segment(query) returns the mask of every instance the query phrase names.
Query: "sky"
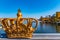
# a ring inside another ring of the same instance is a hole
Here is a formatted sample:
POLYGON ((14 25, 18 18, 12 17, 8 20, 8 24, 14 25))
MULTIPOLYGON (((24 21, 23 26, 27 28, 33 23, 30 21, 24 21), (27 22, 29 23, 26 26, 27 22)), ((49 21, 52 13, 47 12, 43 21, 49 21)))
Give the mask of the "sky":
POLYGON ((56 14, 56 12, 60 12, 60 0, 0 0, 0 18, 15 18, 19 8, 20 8, 22 14, 24 18, 40 18, 40 16, 46 17, 44 16, 56 14))

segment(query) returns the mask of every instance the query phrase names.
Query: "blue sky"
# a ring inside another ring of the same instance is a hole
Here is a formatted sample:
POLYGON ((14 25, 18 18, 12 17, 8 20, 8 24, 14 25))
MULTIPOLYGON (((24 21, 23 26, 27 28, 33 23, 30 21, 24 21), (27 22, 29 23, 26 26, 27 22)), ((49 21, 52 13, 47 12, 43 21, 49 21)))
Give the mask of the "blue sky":
POLYGON ((0 18, 4 18, 7 17, 12 18, 16 17, 17 11, 19 8, 20 8, 23 15, 23 17, 28 18, 26 17, 36 18, 40 18, 40 16, 42 16, 53 15, 55 13, 60 11, 60 0, 0 0, 0 18))

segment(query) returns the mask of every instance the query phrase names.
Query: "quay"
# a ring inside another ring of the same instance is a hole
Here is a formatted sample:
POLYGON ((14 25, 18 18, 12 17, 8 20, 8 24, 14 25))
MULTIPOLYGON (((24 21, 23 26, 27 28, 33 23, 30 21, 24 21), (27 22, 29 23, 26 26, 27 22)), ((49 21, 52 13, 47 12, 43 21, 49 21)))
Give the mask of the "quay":
POLYGON ((50 40, 51 39, 56 40, 60 39, 60 34, 58 33, 48 33, 50 34, 47 33, 45 34, 33 34, 33 37, 30 39, 12 39, 4 38, 0 38, 0 40, 41 40, 39 39, 44 40, 45 39, 46 40, 50 40))

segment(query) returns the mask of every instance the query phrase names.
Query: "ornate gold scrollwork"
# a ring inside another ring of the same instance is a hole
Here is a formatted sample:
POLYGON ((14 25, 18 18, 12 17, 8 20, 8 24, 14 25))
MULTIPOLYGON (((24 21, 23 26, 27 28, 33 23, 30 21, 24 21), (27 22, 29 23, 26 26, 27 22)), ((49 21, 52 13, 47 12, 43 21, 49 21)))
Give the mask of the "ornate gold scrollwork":
POLYGON ((31 38, 32 37, 32 33, 36 30, 38 23, 38 21, 36 19, 32 18, 22 18, 22 13, 21 15, 20 11, 18 11, 17 18, 4 18, 2 21, 2 27, 5 31, 7 35, 8 38, 31 38), (32 22, 35 21, 36 23, 36 25, 34 29, 32 26, 32 22), (26 19, 27 20, 27 24, 23 24, 23 23, 26 19))
POLYGON ((23 20, 27 20, 27 24, 26 25, 22 23, 20 23, 20 21, 17 21, 17 19, 9 19, 9 18, 5 19, 2 20, 2 24, 3 24, 2 26, 3 26, 3 28, 6 32, 7 33, 7 36, 10 36, 9 38, 11 37, 12 39, 13 37, 16 38, 17 37, 17 38, 19 38, 23 36, 24 39, 26 36, 27 38, 30 37, 29 35, 31 35, 32 36, 32 33, 34 32, 34 30, 36 30, 37 27, 38 21, 35 19, 34 18, 22 18, 23 20), (32 27, 32 22, 34 20, 36 21, 36 25, 35 28, 32 27), (14 37, 14 34, 16 37, 14 37), (12 37, 11 35, 13 35, 12 37), (20 34, 20 37, 19 37, 20 34))

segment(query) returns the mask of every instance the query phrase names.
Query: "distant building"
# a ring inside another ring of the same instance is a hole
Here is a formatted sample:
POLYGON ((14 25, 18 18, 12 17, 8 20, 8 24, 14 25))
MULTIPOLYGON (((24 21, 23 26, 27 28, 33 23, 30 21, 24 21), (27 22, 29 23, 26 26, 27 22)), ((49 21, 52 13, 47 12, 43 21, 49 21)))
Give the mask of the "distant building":
POLYGON ((60 12, 56 12, 56 18, 60 19, 60 12))
POLYGON ((42 18, 42 22, 46 23, 47 21, 47 23, 52 21, 50 21, 50 18, 49 18, 42 18))

